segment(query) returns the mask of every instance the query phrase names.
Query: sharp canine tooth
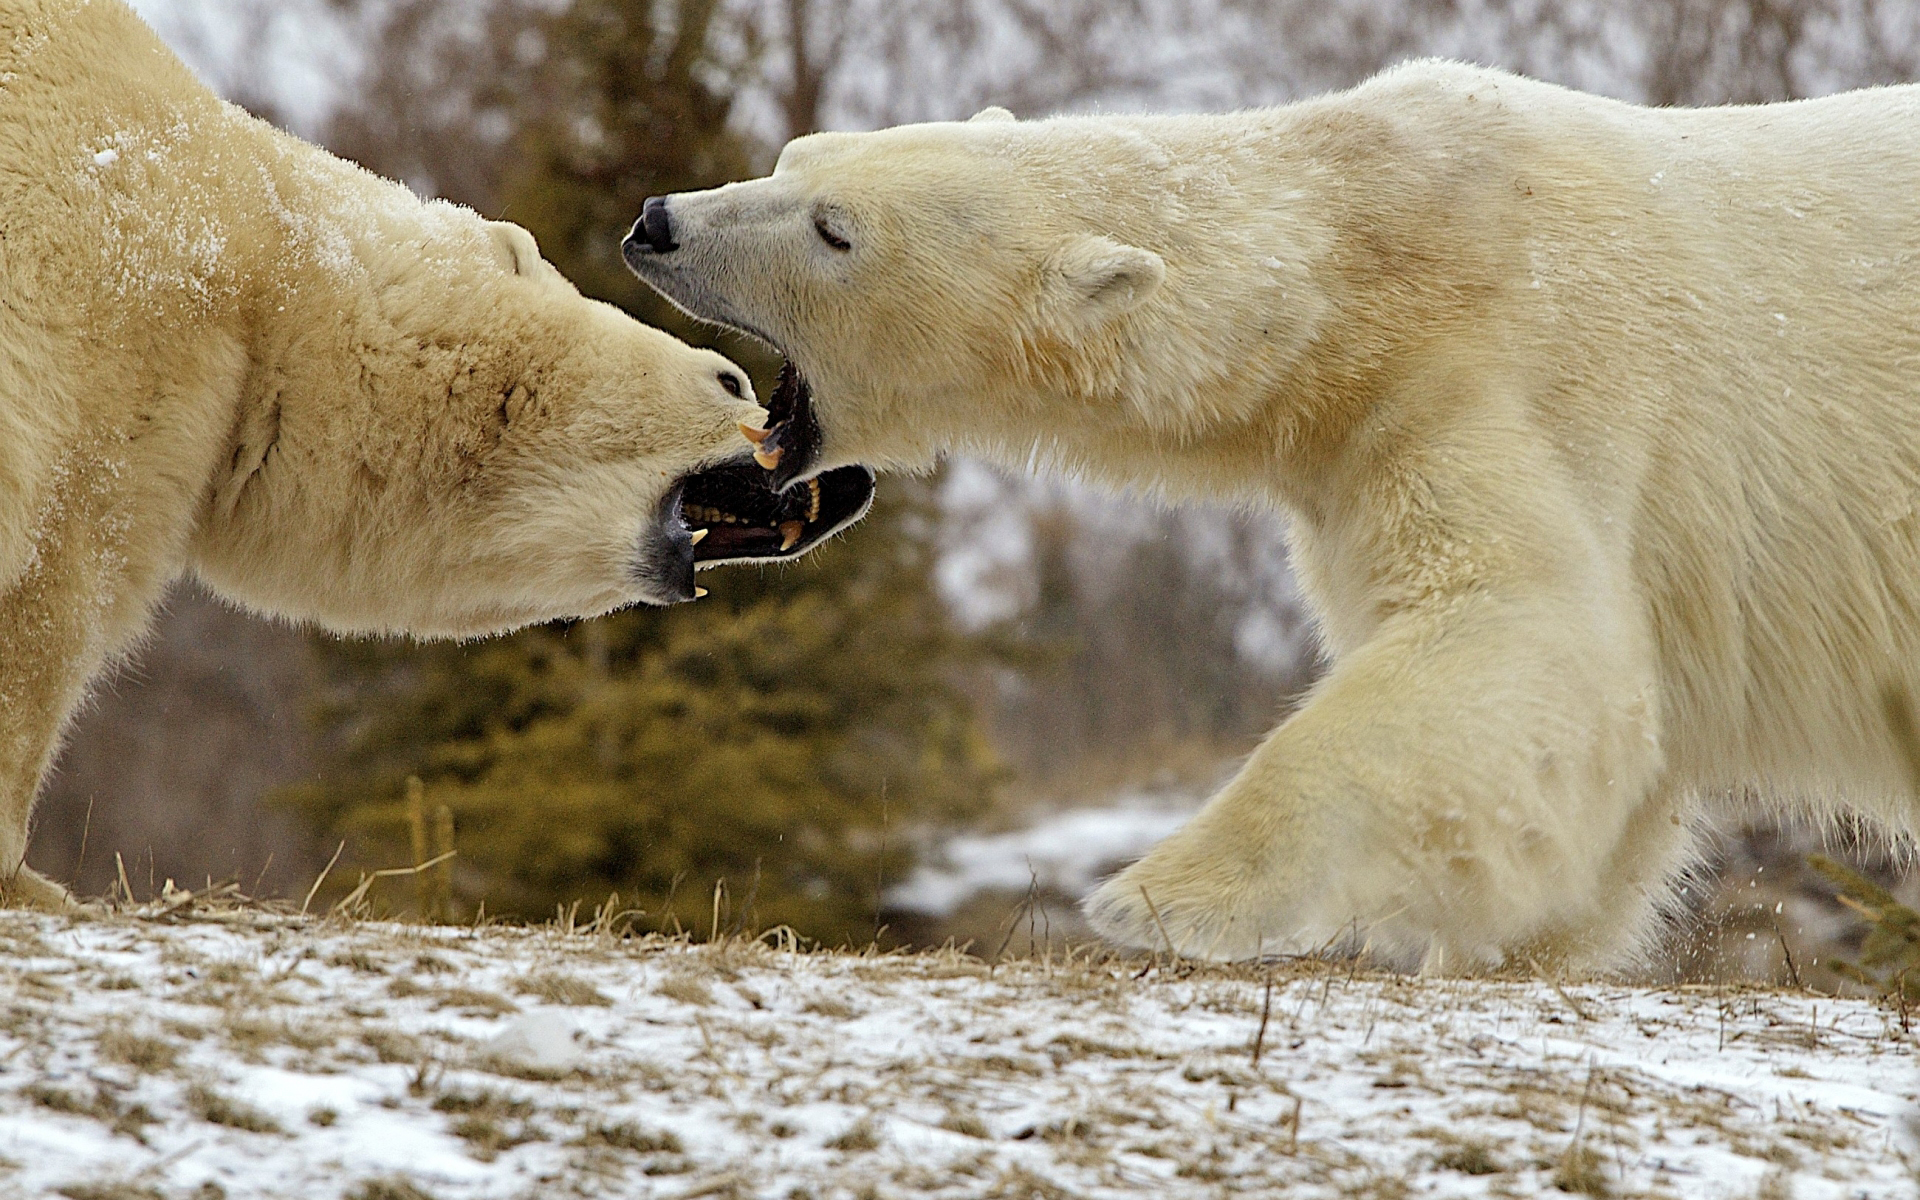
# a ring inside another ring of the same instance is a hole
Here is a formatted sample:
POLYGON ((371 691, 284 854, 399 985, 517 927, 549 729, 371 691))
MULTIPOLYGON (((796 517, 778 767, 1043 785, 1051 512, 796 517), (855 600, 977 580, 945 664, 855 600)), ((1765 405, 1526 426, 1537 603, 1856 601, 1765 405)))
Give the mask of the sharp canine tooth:
POLYGON ((798 521, 788 521, 778 526, 778 530, 784 539, 780 548, 782 552, 789 549, 800 540, 804 533, 805 528, 803 523, 798 521))
POLYGON ((739 430, 748 440, 756 445, 763 443, 771 434, 771 429, 758 429, 743 422, 738 425, 739 430))
POLYGON ((708 590, 704 588, 696 587, 694 593, 695 599, 704 598, 709 594, 708 590))
POLYGON ((692 531, 690 539, 691 544, 696 546, 708 536, 710 529, 703 528, 692 531))
POLYGON ((777 447, 773 451, 756 450, 753 456, 756 462, 763 468, 770 471, 776 469, 780 464, 784 451, 777 447))

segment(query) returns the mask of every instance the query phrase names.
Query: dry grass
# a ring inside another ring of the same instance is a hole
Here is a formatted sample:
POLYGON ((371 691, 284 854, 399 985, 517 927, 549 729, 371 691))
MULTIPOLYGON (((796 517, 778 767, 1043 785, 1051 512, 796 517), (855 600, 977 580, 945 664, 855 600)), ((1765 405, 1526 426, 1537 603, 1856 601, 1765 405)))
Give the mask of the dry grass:
POLYGON ((368 1026, 359 1031, 358 1040, 372 1052, 378 1061, 385 1063, 411 1063, 420 1061, 425 1055, 425 1044, 420 1038, 394 1029, 377 1026, 368 1026))
MULTIPOLYGON (((661 1195, 1077 1196, 1148 1177, 1168 1200, 1220 1194, 1396 1197, 1473 1186, 1492 1196, 1672 1194, 1635 1165, 1712 1154, 1749 1172, 1742 1196, 1839 1171, 1881 1182, 1883 1126, 1826 1106, 1774 1106, 1670 1080, 1658 1067, 1671 1056, 1754 1064, 1755 1088, 1815 1089, 1913 1048, 1893 1009, 1764 989, 1641 991, 1600 984, 1414 980, 1311 959, 1233 968, 1082 952, 990 964, 964 954, 796 953, 745 937, 712 946, 584 928, 447 931, 336 920, 309 922, 210 908, 155 926, 95 917, 48 936, 46 919, 0 916, 0 939, 42 946, 30 969, 0 982, 0 1031, 26 1055, 90 1054, 110 1088, 69 1067, 0 1099, 72 1122, 93 1122, 152 1162, 183 1145, 194 1123, 211 1146, 251 1144, 255 1158, 308 1136, 406 1125, 456 1138, 486 1180, 520 1179, 531 1163, 564 1163, 577 1179, 673 1181, 661 1195), (489 1073, 484 1030, 522 1006, 588 1030, 580 1071, 489 1073), (267 1112, 241 1103, 252 1069, 383 1079, 377 1099, 267 1112), (100 971, 71 944, 143 949, 144 965, 100 971), (100 985, 117 974, 141 981, 143 1020, 124 1023, 125 994, 100 985)), ((338 1179, 288 1181, 287 1193, 418 1200, 419 1183, 352 1169, 338 1179)), ((149 1181, 171 1200, 192 1194, 160 1173, 149 1181)), ((436 1183, 442 1200, 466 1198, 472 1189, 436 1183)), ((71 1168, 42 1193, 88 1171, 71 1168)))
POLYGON ((601 1146, 643 1154, 671 1153, 680 1154, 685 1149, 681 1139, 671 1132, 646 1130, 634 1122, 620 1122, 594 1126, 580 1137, 583 1144, 601 1146))
POLYGON ((397 1177, 384 1177, 362 1181, 346 1194, 344 1200, 435 1200, 434 1196, 407 1180, 397 1177))
POLYGON ((93 1184, 78 1183, 63 1185, 57 1189, 57 1194, 71 1200, 169 1200, 163 1193, 151 1187, 127 1182, 113 1182, 93 1184))
POLYGON ((713 1004, 713 994, 708 982, 685 970, 680 970, 668 975, 654 989, 657 994, 684 1004, 696 1006, 707 1006, 713 1004))
POLYGON ((259 1134, 277 1134, 285 1132, 279 1122, 270 1115, 248 1104, 206 1085, 195 1084, 186 1091, 186 1102, 191 1111, 201 1119, 212 1124, 259 1134))
POLYGON ((860 1010, 843 999, 831 995, 823 994, 809 998, 803 1006, 802 1011, 809 1014, 822 1016, 835 1020, 851 1020, 861 1015, 860 1010))
POLYGON ((1440 1152, 1434 1159, 1434 1165, 1442 1169, 1474 1176, 1501 1174, 1505 1169, 1489 1144, 1479 1140, 1460 1140, 1440 1152))
POLYGON ((835 1137, 823 1143, 827 1149, 850 1153, 863 1153, 873 1151, 880 1146, 880 1138, 872 1122, 864 1119, 857 1122, 835 1137))
POLYGON ((148 1036, 116 1028, 104 1031, 97 1040, 96 1046, 102 1057, 150 1073, 171 1070, 178 1060, 180 1051, 179 1044, 161 1037, 148 1036))
POLYGON ((144 1129, 159 1119, 142 1103, 129 1102, 114 1094, 104 1085, 97 1084, 89 1090, 41 1082, 27 1085, 20 1094, 35 1105, 59 1113, 89 1117, 102 1123, 115 1134, 130 1137, 137 1141, 144 1140, 144 1129))
POLYGON ((1603 1167, 1603 1157, 1592 1147, 1577 1145, 1568 1150, 1556 1165, 1551 1177, 1551 1184, 1560 1191, 1598 1197, 1609 1196, 1611 1192, 1603 1167))
POLYGON ((540 1138, 544 1135, 533 1119, 538 1107, 533 1101, 488 1089, 472 1092, 453 1091, 440 1094, 432 1103, 433 1111, 453 1115, 449 1131, 469 1143, 475 1155, 483 1161, 491 1161, 504 1151, 540 1138))
POLYGON ((547 971, 525 975, 515 981, 514 986, 516 994, 537 998, 551 1005, 609 1007, 613 1002, 589 981, 581 977, 554 971, 547 971))

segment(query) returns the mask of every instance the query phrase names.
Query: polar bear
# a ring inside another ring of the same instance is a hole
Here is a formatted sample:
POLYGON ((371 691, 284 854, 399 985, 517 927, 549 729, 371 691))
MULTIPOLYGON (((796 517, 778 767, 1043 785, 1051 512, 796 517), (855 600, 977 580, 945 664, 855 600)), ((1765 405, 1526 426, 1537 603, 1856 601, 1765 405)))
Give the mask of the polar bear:
POLYGON ((581 296, 542 258, 527 232, 408 192, 250 118, 199 85, 121 0, 3 0, 0 4, 0 889, 12 903, 63 904, 61 888, 23 868, 31 803, 64 726, 95 674, 136 641, 169 581, 187 571, 249 609, 344 630, 469 637, 536 621, 693 598, 695 565, 799 554, 860 513, 872 487, 864 469, 825 475, 783 497, 770 490, 737 426, 763 420, 744 373, 718 354, 695 349, 581 296))
POLYGON ((1705 816, 1773 802, 1913 831, 1920 802, 1885 709, 1888 693, 1920 684, 1920 87, 1887 88, 1783 105, 1691 111, 1643 109, 1488 70, 1429 60, 1396 68, 1348 92, 1236 115, 977 119, 794 140, 768 178, 648 201, 626 247, 631 267, 689 313, 758 335, 794 366, 762 453, 788 481, 851 461, 918 471, 946 449, 1046 463, 1171 497, 1275 506, 1289 514, 1293 559, 1318 618, 1331 671, 1190 824, 1102 886, 1087 902, 1095 926, 1117 941, 1227 959, 1347 942, 1416 968, 1471 971, 1505 962, 1597 970, 1630 963, 1646 945, 1705 816))

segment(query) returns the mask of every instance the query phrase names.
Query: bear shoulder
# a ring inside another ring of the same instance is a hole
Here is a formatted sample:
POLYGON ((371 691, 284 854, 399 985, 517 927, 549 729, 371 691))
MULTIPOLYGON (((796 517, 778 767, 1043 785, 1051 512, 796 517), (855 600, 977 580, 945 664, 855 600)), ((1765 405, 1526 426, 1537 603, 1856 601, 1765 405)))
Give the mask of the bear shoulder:
POLYGON ((1444 59, 1430 58, 1407 61, 1383 72, 1346 93, 1347 102, 1358 109, 1395 119, 1396 124, 1427 124, 1440 134, 1450 130, 1469 131, 1493 126, 1524 127, 1543 120, 1565 127, 1570 123, 1584 125, 1599 114, 1631 109, 1623 102, 1570 89, 1498 69, 1444 59))

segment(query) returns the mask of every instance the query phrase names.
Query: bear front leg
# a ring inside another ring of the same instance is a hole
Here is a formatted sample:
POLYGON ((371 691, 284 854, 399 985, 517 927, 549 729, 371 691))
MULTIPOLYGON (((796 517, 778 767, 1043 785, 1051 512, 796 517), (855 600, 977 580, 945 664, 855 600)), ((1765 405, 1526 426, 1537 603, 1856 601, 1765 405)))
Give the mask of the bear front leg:
POLYGON ((0 762, 0 907, 68 911, 76 905, 67 888, 24 865, 28 845, 32 802, 42 767, 55 740, 53 731, 44 728, 46 722, 32 719, 40 714, 8 712, 10 695, 0 691, 0 719, 18 714, 27 719, 0 740, 6 758, 0 762))
POLYGON ((42 569, 0 597, 0 906, 65 911, 76 905, 67 889, 25 865, 34 799, 52 760, 68 716, 79 704, 89 667, 87 605, 63 592, 57 573, 42 569))
POLYGON ((1605 596, 1583 596, 1563 587, 1557 594, 1462 594, 1398 613, 1341 662, 1304 708, 1266 740, 1242 770, 1187 826, 1098 889, 1085 904, 1096 930, 1119 943, 1214 959, 1238 959, 1344 943, 1410 968, 1463 970, 1545 955, 1568 967, 1600 966, 1641 934, 1680 841, 1679 826, 1647 820, 1646 806, 1659 791, 1658 717, 1647 641, 1605 596), (1617 853, 1655 827, 1663 845, 1617 853), (1646 878, 1615 879, 1625 862, 1646 878))
POLYGON ((64 716, 66 706, 58 701, 44 707, 15 702, 27 689, 8 687, 25 683, 21 673, 0 669, 0 719, 10 727, 0 734, 0 907, 68 911, 76 904, 66 888, 25 865, 33 798, 56 740, 60 717, 64 716), (49 715, 57 708, 59 717, 49 715))
POLYGON ((0 907, 38 910, 50 912, 71 912, 80 907, 68 889, 22 863, 7 880, 0 884, 0 907))

